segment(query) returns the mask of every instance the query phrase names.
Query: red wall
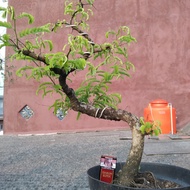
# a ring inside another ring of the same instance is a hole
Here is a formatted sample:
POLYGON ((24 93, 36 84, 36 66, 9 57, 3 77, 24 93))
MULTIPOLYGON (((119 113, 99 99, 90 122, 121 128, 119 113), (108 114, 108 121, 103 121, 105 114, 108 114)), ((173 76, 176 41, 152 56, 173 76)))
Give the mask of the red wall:
MULTIPOLYGON (((147 106, 150 101, 160 98, 172 103, 177 112, 177 130, 190 122, 190 113, 189 109, 190 103, 190 76, 189 71, 190 67, 188 64, 190 61, 190 24, 189 20, 190 16, 190 1, 186 0, 164 0, 160 1, 142 0, 95 0, 95 5, 94 16, 91 20, 91 31, 89 32, 93 40, 97 43, 105 40, 104 33, 109 29, 115 29, 121 25, 126 25, 130 27, 132 35, 136 37, 137 43, 130 46, 129 49, 130 60, 136 65, 136 72, 132 74, 132 78, 121 81, 114 82, 112 90, 121 92, 123 96, 123 100, 120 108, 126 109, 139 116, 143 116, 143 109, 147 106)), ((43 99, 39 96, 34 95, 38 83, 34 81, 29 82, 24 79, 20 79, 14 78, 13 83, 6 81, 4 95, 4 130, 5 134, 23 133, 39 133, 69 131, 81 131, 126 128, 126 124, 123 122, 104 121, 84 116, 78 121, 76 121, 76 114, 71 110, 64 120, 59 121, 47 107, 54 101, 49 97, 43 99), (20 116, 19 110, 27 104, 34 110, 34 116, 27 121, 20 116)), ((17 12, 29 12, 36 16, 36 25, 44 24, 47 22, 54 22, 62 17, 63 8, 62 5, 62 0, 47 0, 39 1, 35 0, 31 1, 19 0, 9 0, 9 4, 14 6, 17 12)), ((59 41, 64 41, 64 30, 62 30, 56 38, 52 37, 57 43, 55 50, 62 50, 62 43, 59 41)), ((74 88, 78 83, 78 79, 73 81, 74 88)), ((26 23, 19 23, 19 27, 23 28, 26 23)), ((18 66, 23 63, 17 62, 18 66)), ((10 52, 7 49, 7 56, 10 52)), ((13 63, 7 62, 10 66, 13 63)), ((80 73, 80 77, 84 76, 80 73)))

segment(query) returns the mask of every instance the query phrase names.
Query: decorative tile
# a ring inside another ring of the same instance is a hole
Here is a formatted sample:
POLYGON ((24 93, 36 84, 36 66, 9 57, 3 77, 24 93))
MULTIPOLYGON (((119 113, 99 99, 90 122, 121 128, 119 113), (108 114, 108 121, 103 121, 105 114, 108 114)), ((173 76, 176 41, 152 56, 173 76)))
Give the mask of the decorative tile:
POLYGON ((62 109, 63 108, 59 108, 57 111, 56 116, 59 120, 63 120, 67 114, 67 112, 64 113, 62 109))
POLYGON ((34 114, 33 110, 27 105, 25 106, 21 109, 19 113, 20 113, 23 118, 26 119, 26 120, 31 118, 34 114))

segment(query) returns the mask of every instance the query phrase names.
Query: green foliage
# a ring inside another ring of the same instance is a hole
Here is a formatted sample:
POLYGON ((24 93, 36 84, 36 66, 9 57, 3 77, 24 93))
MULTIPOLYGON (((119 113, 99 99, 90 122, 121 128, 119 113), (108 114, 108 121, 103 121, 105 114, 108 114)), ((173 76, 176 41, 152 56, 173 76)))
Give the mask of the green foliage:
POLYGON ((11 20, 15 20, 15 11, 13 7, 11 6, 9 6, 7 10, 9 11, 7 12, 11 14, 10 15, 11 20))
POLYGON ((8 8, 2 7, 0 7, 0 12, 2 12, 2 19, 3 17, 5 19, 9 13, 10 16, 10 19, 13 20, 15 20, 15 11, 13 7, 11 6, 6 7, 8 8))
MULTIPOLYGON (((121 102, 121 97, 118 93, 109 94, 109 85, 115 80, 126 77, 130 77, 129 70, 132 68, 134 71, 134 65, 128 61, 127 46, 130 42, 137 41, 130 34, 129 29, 125 27, 121 27, 118 31, 110 31, 106 33, 106 37, 109 37, 109 35, 114 35, 114 40, 109 43, 100 44, 102 45, 95 44, 93 48, 93 52, 89 53, 93 60, 100 60, 100 63, 96 65, 89 62, 87 64, 88 71, 86 75, 86 78, 79 89, 77 89, 76 93, 78 98, 83 102, 90 103, 96 107, 100 107, 103 108, 107 106, 112 107, 116 109, 118 104, 121 102), (127 37, 131 40, 125 41, 121 40, 121 37, 127 37), (96 51, 97 49, 102 51, 96 51), (123 34, 126 33, 126 36, 123 34)), ((87 44, 89 43, 83 43, 79 49, 72 41, 73 48, 75 52, 85 51, 81 48, 86 48, 90 52, 92 47, 87 44)))
POLYGON ((11 23, 4 21, 0 21, 0 27, 12 28, 12 27, 11 23))
POLYGON ((40 49, 45 48, 43 49, 47 48, 47 44, 48 46, 49 51, 52 51, 53 49, 53 42, 50 40, 44 40, 40 39, 37 37, 36 36, 35 42, 32 42, 28 40, 25 41, 25 50, 35 51, 33 50, 38 49, 40 49))
POLYGON ((68 37, 68 44, 70 48, 70 54, 74 59, 76 56, 80 56, 82 55, 83 57, 84 52, 92 52, 93 48, 92 47, 88 41, 87 39, 82 36, 76 36, 69 34, 68 37))
POLYGON ((60 94, 62 96, 64 95, 62 91, 61 92, 62 88, 59 84, 54 84, 51 82, 42 82, 44 83, 40 84, 36 92, 37 96, 41 90, 42 94, 42 97, 44 97, 48 94, 52 94, 51 95, 55 92, 60 94))
POLYGON ((50 53, 45 55, 46 63, 47 63, 49 68, 55 68, 53 67, 59 68, 63 68, 63 67, 67 61, 67 59, 66 55, 62 52, 58 52, 56 53, 50 53))
POLYGON ((59 99, 56 99, 54 103, 54 104, 49 107, 49 109, 53 109, 52 108, 54 109, 54 114, 56 114, 59 108, 60 110, 60 107, 63 113, 63 115, 66 115, 71 106, 70 103, 69 99, 67 97, 63 97, 59 99))
POLYGON ((34 22, 34 17, 30 14, 24 12, 22 13, 17 17, 20 18, 24 18, 24 17, 28 18, 28 23, 31 24, 34 22))
POLYGON ((44 97, 48 95, 52 96, 54 93, 58 93, 59 94, 61 98, 54 100, 56 101, 52 104, 54 105, 49 106, 49 109, 53 108, 54 110, 54 114, 56 114, 59 109, 60 111, 60 108, 63 113, 63 115, 66 115, 70 107, 70 102, 69 100, 64 93, 63 94, 62 87, 58 84, 57 84, 50 82, 44 82, 40 84, 36 92, 37 96, 40 92, 42 95, 42 97, 44 97))
POLYGON ((16 71, 16 75, 19 77, 22 77, 24 73, 24 71, 35 68, 31 66, 25 66, 23 67, 22 67, 16 71))
POLYGON ((91 103, 93 106, 103 108, 107 106, 112 107, 116 109, 119 102, 120 104, 121 100, 121 95, 116 93, 109 94, 108 91, 109 87, 107 86, 105 82, 102 82, 94 77, 95 78, 91 78, 83 82, 82 86, 80 87, 76 90, 76 94, 80 101, 87 103, 91 103))
POLYGON ((29 28, 28 28, 20 32, 19 35, 20 37, 24 37, 28 35, 42 33, 44 32, 49 33, 51 32, 50 25, 50 23, 47 24, 39 27, 29 28))
POLYGON ((7 15, 7 8, 1 7, 0 8, 0 12, 2 12, 2 18, 5 19, 6 19, 7 15))
MULTIPOLYGON (((112 107, 116 109, 121 100, 121 95, 115 92, 111 93, 109 92, 112 82, 119 79, 123 79, 126 77, 130 77, 130 69, 134 70, 134 66, 128 59, 128 45, 137 41, 131 35, 129 28, 125 26, 121 26, 117 31, 110 30, 105 34, 107 42, 101 44, 97 44, 92 41, 87 33, 89 26, 87 22, 93 13, 91 7, 93 6, 94 0, 79 1, 74 3, 70 0, 66 0, 64 14, 67 16, 53 24, 48 23, 38 27, 34 25, 29 27, 30 24, 34 24, 34 17, 30 14, 23 12, 17 16, 13 7, 4 8, 0 8, 4 17, 8 15, 10 22, 0 22, 0 26, 12 29, 12 36, 7 35, 3 35, 0 39, 2 43, 0 47, 7 46, 12 46, 16 53, 10 57, 13 60, 25 60, 30 62, 26 65, 17 70, 16 74, 20 77, 24 76, 28 79, 34 79, 39 81, 43 78, 50 78, 50 82, 43 82, 37 90, 37 94, 41 93, 43 97, 57 92, 60 96, 50 108, 54 108, 55 113, 60 108, 66 113, 71 107, 69 100, 63 92, 61 86, 57 82, 58 75, 52 71, 56 69, 62 69, 68 76, 71 72, 73 77, 77 77, 78 72, 85 69, 84 79, 79 87, 75 89, 76 96, 80 102, 89 103, 98 108, 112 107), (54 50, 53 40, 46 38, 46 34, 56 35, 54 32, 63 27, 67 29, 76 30, 67 36, 63 34, 63 38, 67 38, 68 42, 64 44, 62 50, 54 50), (17 25, 17 20, 27 19, 29 25, 25 27, 25 29, 20 31, 17 25), (39 59, 39 56, 43 56, 44 60, 39 59), (23 51, 31 53, 24 55, 23 51), (69 15, 70 19, 68 21, 67 19, 69 15)), ((142 132, 146 133, 146 130, 142 128, 142 132)), ((78 117, 81 116, 79 112, 78 117)))
MULTIPOLYGON (((79 3, 73 3, 72 1, 68 0, 66 0, 65 3, 65 7, 64 14, 66 15, 70 15, 71 17, 70 24, 76 25, 80 25, 81 26, 83 30, 88 30, 89 26, 86 22, 88 20, 89 20, 90 15, 93 15, 93 11, 90 9, 84 9, 83 4, 79 3)), ((89 5, 93 5, 94 0, 87 0, 87 2, 89 5)))
MULTIPOLYGON (((41 66, 36 67, 38 66, 29 66, 27 65, 22 67, 16 71, 16 75, 19 77, 23 77, 24 76, 28 79, 34 79, 38 81, 40 81, 42 78, 47 77, 55 77, 56 79, 56 75, 52 72, 48 66, 44 67, 44 66, 39 67, 41 66)), ((24 60, 27 60, 27 56, 26 59, 24 60)), ((30 59, 29 56, 28 59, 30 59)), ((22 58, 21 60, 23 60, 22 58)))
POLYGON ((95 0, 86 0, 89 5, 93 5, 94 1, 95 0))
POLYGON ((142 134, 149 135, 147 134, 157 136, 160 134, 161 134, 161 130, 160 125, 162 124, 158 121, 149 122, 145 122, 143 117, 141 117, 140 120, 141 125, 140 129, 142 134))
POLYGON ((6 34, 5 34, 1 36, 0 35, 0 40, 1 44, 0 45, 0 50, 2 47, 11 46, 10 41, 9 43, 10 35, 6 34))
POLYGON ((51 51, 53 50, 53 44, 51 40, 45 40, 41 42, 43 43, 42 44, 44 48, 46 48, 46 44, 48 44, 50 52, 51 51))

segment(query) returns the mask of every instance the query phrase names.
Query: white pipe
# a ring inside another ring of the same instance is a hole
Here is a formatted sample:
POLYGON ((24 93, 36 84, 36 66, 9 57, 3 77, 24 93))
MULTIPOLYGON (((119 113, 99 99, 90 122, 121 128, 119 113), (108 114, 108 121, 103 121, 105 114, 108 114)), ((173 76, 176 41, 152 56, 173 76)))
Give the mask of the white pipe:
POLYGON ((173 123, 173 117, 172 108, 172 104, 170 103, 168 104, 170 108, 170 114, 171 128, 171 134, 173 135, 174 134, 173 123))
POLYGON ((151 116, 153 121, 156 121, 154 120, 153 111, 150 103, 149 105, 151 116))

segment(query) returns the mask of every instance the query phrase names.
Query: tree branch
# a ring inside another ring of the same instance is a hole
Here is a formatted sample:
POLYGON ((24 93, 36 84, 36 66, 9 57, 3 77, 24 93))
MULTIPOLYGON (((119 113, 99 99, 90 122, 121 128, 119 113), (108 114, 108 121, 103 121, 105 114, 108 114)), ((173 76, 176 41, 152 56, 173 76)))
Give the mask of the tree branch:
MULTIPOLYGON (((51 69, 54 73, 59 75, 59 83, 61 86, 63 91, 67 96, 70 100, 71 104, 71 108, 75 111, 88 115, 92 117, 109 120, 120 121, 122 120, 123 121, 127 122, 131 128, 135 126, 139 121, 138 117, 137 117, 129 112, 125 110, 118 109, 118 110, 115 109, 110 107, 102 108, 97 108, 91 105, 91 104, 80 103, 76 96, 74 90, 67 85, 66 81, 68 74, 73 71, 71 71, 68 73, 66 73, 63 69, 57 68, 53 68, 51 69)), ((47 65, 46 61, 44 56, 36 55, 35 53, 28 50, 23 50, 22 53, 27 56, 29 56, 39 61, 41 61, 47 65)))
POLYGON ((113 108, 109 107, 101 108, 97 108, 90 104, 83 103, 78 100, 73 89, 69 87, 66 83, 66 78, 67 76, 63 73, 62 73, 59 78, 59 82, 62 87, 63 92, 65 93, 70 100, 71 104, 71 108, 75 111, 85 114, 89 116, 101 119, 111 120, 118 121, 122 121, 120 120, 127 122, 131 128, 136 127, 140 127, 136 124, 139 123, 139 118, 127 111, 119 109, 117 110, 113 108))
POLYGON ((40 55, 35 54, 37 53, 32 52, 29 50, 22 50, 20 51, 24 54, 22 55, 28 56, 38 61, 40 61, 46 64, 47 66, 46 60, 45 62, 45 57, 40 55))

